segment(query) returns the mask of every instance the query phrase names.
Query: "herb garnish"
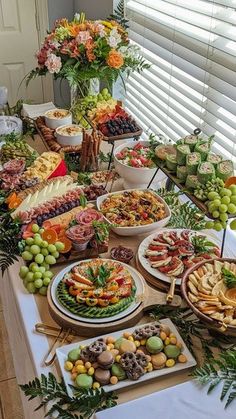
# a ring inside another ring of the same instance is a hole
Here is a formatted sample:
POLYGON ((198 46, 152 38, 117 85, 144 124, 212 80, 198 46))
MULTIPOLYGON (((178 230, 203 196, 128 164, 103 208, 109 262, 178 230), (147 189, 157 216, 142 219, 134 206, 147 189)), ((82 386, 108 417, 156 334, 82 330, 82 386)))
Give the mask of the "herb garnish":
POLYGON ((92 266, 87 269, 87 273, 89 277, 89 278, 96 286, 100 287, 104 287, 113 269, 112 268, 108 268, 107 264, 105 264, 98 267, 98 269, 94 270, 93 270, 92 266))
POLYGON ((195 253, 204 253, 213 250, 211 249, 217 246, 212 242, 208 240, 205 236, 195 235, 191 238, 191 241, 194 247, 195 251, 195 253))
POLYGON ((233 288, 236 287, 236 275, 232 272, 225 268, 222 268, 222 272, 224 277, 224 281, 225 285, 229 288, 233 288))

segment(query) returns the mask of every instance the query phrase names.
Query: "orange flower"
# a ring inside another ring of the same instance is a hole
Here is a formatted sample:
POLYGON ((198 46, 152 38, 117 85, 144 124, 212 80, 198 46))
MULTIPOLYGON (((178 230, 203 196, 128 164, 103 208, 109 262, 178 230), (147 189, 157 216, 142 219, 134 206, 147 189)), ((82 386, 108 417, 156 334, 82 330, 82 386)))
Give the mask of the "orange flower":
POLYGON ((73 37, 75 38, 78 34, 80 30, 80 25, 79 25, 76 23, 75 23, 71 25, 69 29, 69 34, 73 37))
POLYGON ((93 61, 97 58, 96 57, 92 50, 87 50, 86 53, 87 58, 89 62, 93 61))
POLYGON ((114 49, 112 49, 109 53, 109 54, 106 61, 109 67, 119 69, 124 64, 124 60, 122 55, 117 51, 114 49))

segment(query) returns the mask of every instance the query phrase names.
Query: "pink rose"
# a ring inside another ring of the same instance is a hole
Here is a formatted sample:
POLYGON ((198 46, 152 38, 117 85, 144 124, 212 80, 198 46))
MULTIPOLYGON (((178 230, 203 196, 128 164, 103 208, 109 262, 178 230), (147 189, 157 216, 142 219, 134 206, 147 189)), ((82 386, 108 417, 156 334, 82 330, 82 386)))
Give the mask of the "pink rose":
POLYGON ((83 44, 85 45, 88 40, 92 38, 89 32, 90 31, 80 31, 77 36, 76 39, 76 40, 78 43, 79 44, 83 44))
POLYGON ((60 70, 62 65, 61 60, 61 58, 56 56, 57 55, 50 53, 52 54, 49 54, 47 59, 45 63, 45 65, 50 73, 59 73, 60 70))

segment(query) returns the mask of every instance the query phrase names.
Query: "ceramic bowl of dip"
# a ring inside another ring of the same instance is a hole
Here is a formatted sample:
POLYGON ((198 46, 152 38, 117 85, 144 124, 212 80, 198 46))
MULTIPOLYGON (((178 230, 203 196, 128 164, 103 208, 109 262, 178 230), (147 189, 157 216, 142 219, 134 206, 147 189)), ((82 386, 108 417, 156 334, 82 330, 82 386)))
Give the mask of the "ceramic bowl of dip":
POLYGON ((70 111, 65 109, 59 109, 55 108, 57 109, 52 109, 47 111, 44 115, 45 119, 45 123, 47 126, 48 127, 52 129, 55 129, 61 126, 69 124, 72 124, 72 115, 70 111))
POLYGON ((64 125, 57 128, 55 132, 55 135, 59 144, 63 146, 77 146, 81 144, 82 142, 83 134, 82 129, 79 125, 73 124, 67 124, 69 125, 64 125))

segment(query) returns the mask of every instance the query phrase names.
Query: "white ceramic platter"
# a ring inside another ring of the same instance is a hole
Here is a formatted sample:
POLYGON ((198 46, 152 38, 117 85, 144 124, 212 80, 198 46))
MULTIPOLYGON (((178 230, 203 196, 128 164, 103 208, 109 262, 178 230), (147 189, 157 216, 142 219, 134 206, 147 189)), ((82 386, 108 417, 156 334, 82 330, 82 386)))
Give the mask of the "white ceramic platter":
MULTIPOLYGON (((145 290, 145 282, 142 276, 137 270, 130 266, 121 262, 118 262, 125 266, 129 271, 135 283, 136 287, 136 292, 135 299, 130 305, 127 309, 111 317, 103 318, 88 318, 77 315, 71 312, 58 301, 56 294, 57 287, 60 282, 65 274, 70 271, 73 267, 78 265, 79 263, 86 262, 92 259, 88 259, 86 260, 78 261, 68 266, 58 273, 54 279, 51 288, 51 297, 53 302, 60 311, 67 316, 75 320, 86 323, 93 324, 102 324, 107 323, 114 322, 123 318, 127 316, 136 310, 140 306, 145 290)), ((109 259, 104 259, 103 258, 104 262, 112 260, 109 259)))
POLYGON ((139 190, 145 191, 152 192, 154 196, 156 196, 160 202, 162 202, 165 208, 165 217, 158 221, 150 224, 126 227, 127 226, 121 226, 113 227, 111 221, 104 216, 105 220, 111 225, 111 229, 117 234, 123 236, 132 236, 140 234, 144 234, 164 227, 168 222, 171 216, 171 212, 170 209, 164 200, 153 191, 148 189, 134 188, 136 189, 132 189, 114 192, 109 193, 101 196, 97 198, 97 207, 99 211, 101 211, 101 207, 104 200, 105 200, 112 195, 122 194, 125 192, 129 192, 139 190))
MULTIPOLYGON (((153 276, 158 279, 168 283, 171 283, 170 277, 162 273, 157 269, 159 268, 152 268, 149 261, 148 260, 145 256, 145 252, 153 238, 158 234, 165 233, 163 232, 175 231, 179 233, 180 233, 187 230, 185 229, 175 229, 171 228, 173 229, 161 229, 157 232, 145 238, 141 243, 138 250, 138 257, 139 261, 144 269, 153 276)), ((214 243, 219 247, 220 250, 221 246, 221 242, 219 238, 214 233, 210 233, 208 229, 207 233, 204 229, 203 233, 202 231, 198 231, 194 232, 198 235, 205 235, 207 239, 208 239, 214 243)), ((181 278, 177 278, 176 283, 179 286, 181 282, 181 278)), ((226 257, 230 257, 229 255, 226 257)))
MULTIPOLYGON (((103 386, 103 389, 108 392, 113 390, 117 390, 139 384, 144 385, 145 382, 154 379, 180 371, 191 368, 196 365, 196 361, 186 346, 180 335, 171 320, 167 318, 160 321, 160 323, 165 324, 170 327, 171 331, 183 345, 183 349, 182 353, 187 357, 187 363, 179 363, 175 364, 172 368, 165 368, 158 370, 154 370, 151 372, 144 374, 138 381, 127 380, 120 381, 115 385, 108 384, 110 385, 103 386)), ((99 337, 96 338, 92 338, 82 341, 61 347, 56 350, 57 357, 63 378, 65 382, 68 394, 73 397, 73 392, 70 386, 75 384, 71 379, 71 374, 63 368, 66 360, 67 360, 67 354, 73 349, 78 348, 79 345, 88 345, 99 338, 99 337)), ((101 336, 100 337, 101 338, 106 337, 111 335, 117 339, 122 336, 123 332, 133 332, 136 328, 146 326, 141 324, 134 327, 101 336)))

